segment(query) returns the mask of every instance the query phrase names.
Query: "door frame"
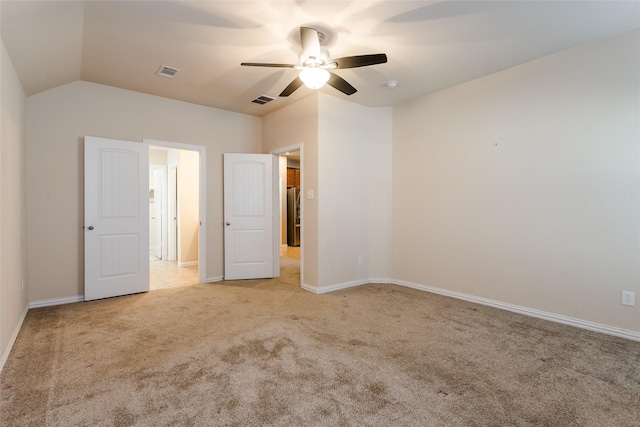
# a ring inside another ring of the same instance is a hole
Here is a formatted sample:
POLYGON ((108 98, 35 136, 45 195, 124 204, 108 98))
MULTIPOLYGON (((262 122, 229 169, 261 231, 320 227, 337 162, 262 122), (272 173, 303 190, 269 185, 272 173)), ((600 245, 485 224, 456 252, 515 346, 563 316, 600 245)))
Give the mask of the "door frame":
MULTIPOLYGON (((274 149, 270 151, 270 154, 278 156, 293 151, 299 151, 300 155, 301 181, 300 185, 301 189, 300 206, 301 213, 300 218, 300 224, 301 228, 300 237, 300 287, 304 282, 304 227, 305 198, 303 192, 304 188, 304 142, 297 143, 287 146, 274 149)), ((281 223, 282 221, 277 221, 277 226, 274 227, 274 232, 278 239, 274 239, 274 260, 276 256, 280 258, 281 223)), ((274 204, 274 206, 277 204, 277 215, 274 207, 274 216, 280 217, 280 207, 279 202, 274 204)), ((281 188, 278 188, 278 192, 275 194, 279 194, 281 188)))
POLYGON ((199 220, 200 224, 198 234, 198 275, 200 283, 207 283, 206 274, 206 193, 206 147, 197 145, 174 142, 149 139, 143 139, 143 144, 150 146, 156 146, 184 150, 195 151, 199 153, 199 220))

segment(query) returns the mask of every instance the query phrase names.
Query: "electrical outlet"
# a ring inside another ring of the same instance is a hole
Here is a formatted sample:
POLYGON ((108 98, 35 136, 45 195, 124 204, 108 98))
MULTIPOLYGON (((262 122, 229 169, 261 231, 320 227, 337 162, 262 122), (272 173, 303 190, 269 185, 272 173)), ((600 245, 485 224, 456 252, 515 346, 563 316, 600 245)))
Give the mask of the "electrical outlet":
POLYGON ((359 266, 365 265, 364 264, 364 258, 363 256, 359 256, 357 261, 359 266))
POLYGON ((24 278, 21 278, 21 292, 24 292, 24 287, 25 283, 24 282, 24 278))
POLYGON ((635 292, 629 291, 622 291, 622 304, 624 305, 631 306, 635 306, 635 292))

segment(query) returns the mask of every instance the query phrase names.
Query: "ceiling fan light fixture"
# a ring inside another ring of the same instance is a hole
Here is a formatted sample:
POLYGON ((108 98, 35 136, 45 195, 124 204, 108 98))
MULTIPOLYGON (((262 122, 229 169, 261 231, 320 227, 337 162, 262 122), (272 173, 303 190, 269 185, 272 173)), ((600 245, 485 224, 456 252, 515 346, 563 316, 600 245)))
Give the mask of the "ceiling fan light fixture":
POLYGON ((299 55, 299 64, 273 63, 241 63, 241 66, 250 66, 280 68, 290 68, 301 70, 298 76, 280 93, 278 97, 287 97, 304 85, 313 90, 320 89, 326 83, 340 92, 348 96, 358 92, 355 88, 340 76, 326 70, 329 69, 350 69, 386 63, 388 58, 385 53, 360 55, 337 58, 332 60, 326 47, 319 45, 324 36, 315 29, 308 27, 300 27, 300 38, 302 50, 299 55))
POLYGON ((305 68, 300 72, 299 77, 306 86, 311 89, 320 89, 329 79, 330 75, 328 71, 322 68, 310 67, 312 68, 305 68))

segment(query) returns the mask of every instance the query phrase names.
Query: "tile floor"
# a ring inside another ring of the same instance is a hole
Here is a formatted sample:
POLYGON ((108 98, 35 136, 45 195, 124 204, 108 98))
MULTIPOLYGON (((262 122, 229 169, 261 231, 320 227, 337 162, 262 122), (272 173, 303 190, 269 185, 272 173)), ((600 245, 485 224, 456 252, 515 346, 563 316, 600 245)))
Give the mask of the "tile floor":
MULTIPOLYGON (((174 288, 193 285, 199 283, 198 270, 198 266, 178 267, 177 262, 165 261, 151 256, 150 261, 150 290, 174 288)), ((280 256, 300 260, 300 247, 293 247, 282 245, 280 251, 280 256)))
POLYGON ((155 258, 150 260, 150 290, 173 288, 193 285, 198 283, 198 266, 194 266, 178 267, 177 262, 166 261, 155 258))
POLYGON ((282 245, 280 251, 280 256, 282 257, 291 258, 299 260, 300 258, 300 247, 295 247, 284 245, 282 245))

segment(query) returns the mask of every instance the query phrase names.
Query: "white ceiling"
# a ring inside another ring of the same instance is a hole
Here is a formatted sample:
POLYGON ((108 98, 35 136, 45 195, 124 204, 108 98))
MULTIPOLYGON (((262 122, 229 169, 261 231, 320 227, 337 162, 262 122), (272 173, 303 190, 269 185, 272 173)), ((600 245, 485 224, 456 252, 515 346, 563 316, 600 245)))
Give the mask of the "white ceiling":
POLYGON ((15 1, 1 0, 1 36, 27 94, 32 95, 79 79, 257 116, 264 115, 310 94, 312 90, 302 87, 288 98, 278 98, 278 94, 298 75, 294 69, 241 67, 240 62, 296 63, 299 49, 299 26, 312 26, 325 34, 324 43, 333 58, 370 53, 387 53, 388 63, 367 67, 334 71, 359 90, 349 97, 326 85, 321 91, 367 106, 387 106, 499 71, 584 43, 640 27, 640 1, 304 1, 15 1), (182 69, 173 80, 155 75, 162 64, 182 69), (278 99, 262 107, 251 103, 251 99, 264 94, 278 99), (388 89, 384 84, 391 79, 399 81, 396 89, 388 89))

